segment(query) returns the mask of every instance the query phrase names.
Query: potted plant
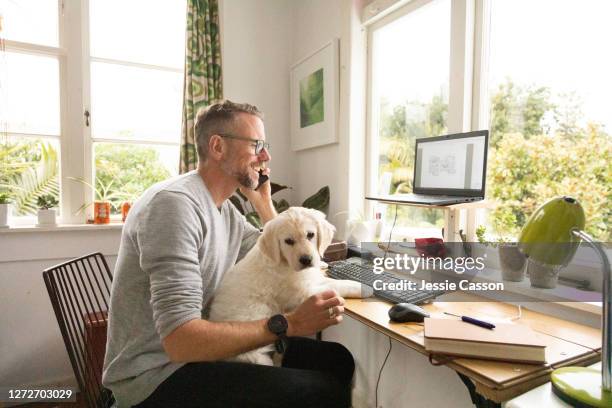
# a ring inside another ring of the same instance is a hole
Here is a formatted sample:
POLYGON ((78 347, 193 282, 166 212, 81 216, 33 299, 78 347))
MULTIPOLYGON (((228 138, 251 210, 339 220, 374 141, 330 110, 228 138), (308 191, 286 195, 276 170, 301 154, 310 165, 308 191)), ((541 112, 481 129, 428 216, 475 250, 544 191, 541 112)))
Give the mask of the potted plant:
POLYGON ((94 205, 93 218, 93 224, 106 224, 110 223, 111 208, 115 207, 113 200, 120 199, 124 196, 117 192, 113 192, 112 189, 115 179, 111 179, 107 184, 103 184, 100 180, 96 180, 97 188, 81 178, 72 177, 68 177, 70 180, 79 182, 87 186, 93 190, 95 194, 95 201, 93 202, 83 204, 77 211, 78 213, 93 204, 94 205))
POLYGON ((519 251, 517 244, 502 236, 492 241, 492 240, 487 241, 485 238, 486 231, 486 227, 481 225, 476 230, 476 234, 478 242, 486 246, 490 245, 492 247, 497 249, 500 267, 502 274, 502 279, 507 281, 518 282, 522 281, 525 276, 524 270, 525 270, 526 257, 519 251))
POLYGON ((8 192, 0 192, 0 228, 8 228, 8 221, 10 201, 10 196, 8 192))
POLYGON ((359 246, 364 242, 376 242, 380 240, 383 225, 381 217, 381 213, 376 213, 376 218, 373 220, 368 220, 361 211, 355 212, 350 214, 346 211, 342 211, 334 215, 337 216, 343 214, 349 214, 351 217, 346 221, 345 228, 345 239, 348 245, 354 245, 359 246))
POLYGON ((38 196, 37 201, 37 205, 39 209, 37 214, 38 216, 38 226, 48 226, 56 224, 56 211, 55 209, 59 203, 57 199, 53 194, 47 194, 38 196))
MULTIPOLYGON (((263 226, 256 211, 252 207, 245 196, 237 190, 235 195, 231 196, 230 200, 240 213, 244 215, 248 222, 257 228, 262 228, 263 226)), ((307 198, 301 205, 303 207, 319 210, 327 214, 330 200, 330 194, 329 187, 327 186, 321 188, 318 192, 307 198)), ((272 201, 277 213, 281 213, 290 207, 290 204, 284 199, 277 201, 273 199, 272 201)), ((271 195, 273 195, 280 191, 290 188, 290 187, 271 182, 271 195)))

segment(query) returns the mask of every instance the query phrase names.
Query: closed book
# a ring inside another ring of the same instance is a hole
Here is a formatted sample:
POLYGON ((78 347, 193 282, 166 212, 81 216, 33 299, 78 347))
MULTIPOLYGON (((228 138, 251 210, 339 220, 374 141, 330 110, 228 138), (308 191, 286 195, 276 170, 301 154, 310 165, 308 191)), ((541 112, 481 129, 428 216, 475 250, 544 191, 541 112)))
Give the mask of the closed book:
POLYGON ((460 320, 426 318, 424 324, 424 344, 427 351, 434 353, 477 358, 540 364, 546 362, 545 351, 546 345, 541 336, 527 326, 508 323, 495 323, 495 329, 488 329, 464 322, 460 320))

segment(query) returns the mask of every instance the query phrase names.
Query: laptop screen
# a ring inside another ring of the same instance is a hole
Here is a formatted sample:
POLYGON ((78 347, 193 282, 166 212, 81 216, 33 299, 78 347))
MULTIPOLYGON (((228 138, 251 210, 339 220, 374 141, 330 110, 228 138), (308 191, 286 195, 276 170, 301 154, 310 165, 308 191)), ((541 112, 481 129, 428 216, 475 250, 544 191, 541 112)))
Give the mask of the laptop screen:
POLYGON ((417 139, 415 149, 414 192, 418 194, 436 194, 484 197, 487 158, 488 130, 434 137, 417 139))

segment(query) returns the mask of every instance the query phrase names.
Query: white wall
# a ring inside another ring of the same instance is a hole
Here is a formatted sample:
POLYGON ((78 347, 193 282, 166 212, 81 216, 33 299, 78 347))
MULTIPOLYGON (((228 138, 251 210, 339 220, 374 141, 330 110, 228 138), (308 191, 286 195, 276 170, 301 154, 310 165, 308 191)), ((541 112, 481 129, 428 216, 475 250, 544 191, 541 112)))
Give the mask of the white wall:
POLYGON ((364 164, 363 139, 365 123, 358 120, 349 121, 349 117, 365 118, 364 79, 365 55, 351 53, 351 47, 363 45, 351 43, 351 38, 360 37, 361 28, 347 24, 351 18, 358 20, 362 1, 338 0, 295 1, 279 0, 221 0, 220 7, 224 96, 232 100, 252 103, 264 111, 267 140, 272 144, 272 180, 293 187, 292 191, 277 196, 288 198, 291 205, 298 205, 325 185, 329 185, 331 193, 329 216, 338 229, 337 237, 343 238, 346 215, 335 215, 342 211, 361 211, 363 198, 363 183, 349 183, 349 173, 360 180, 364 164), (340 93, 338 133, 339 143, 297 152, 291 150, 289 95, 289 72, 294 63, 318 49, 333 38, 340 38, 340 88, 346 91, 340 93), (351 103, 349 88, 357 103, 351 103))
MULTIPOLYGON (((288 153, 290 149, 289 118, 289 67, 291 58, 292 6, 293 2, 284 0, 220 0, 220 14, 224 97, 236 102, 247 102, 255 105, 264 112, 264 120, 267 140, 271 146, 271 179, 277 183, 292 186, 294 181, 290 178, 292 168, 292 155, 288 153)), ((290 204, 294 204, 291 198, 293 191, 285 191, 274 196, 276 198, 287 198, 290 204)))
POLYGON ((67 385, 76 386, 76 382, 42 276, 42 271, 46 268, 86 254, 99 251, 103 253, 112 269, 115 264, 121 230, 120 227, 112 229, 99 229, 95 230, 34 232, 0 231, 0 386, 52 385, 67 385))
POLYGON ((348 117, 349 102, 350 48, 349 15, 352 3, 348 1, 311 0, 294 2, 294 24, 292 54, 292 61, 298 61, 311 54, 333 38, 338 38, 340 42, 340 97, 338 115, 338 143, 295 152, 294 168, 292 170, 292 178, 295 189, 296 201, 301 202, 324 185, 330 185, 331 199, 328 216, 331 222, 335 224, 338 230, 337 237, 343 237, 344 217, 336 215, 348 209, 349 172, 348 142, 349 144, 348 117))

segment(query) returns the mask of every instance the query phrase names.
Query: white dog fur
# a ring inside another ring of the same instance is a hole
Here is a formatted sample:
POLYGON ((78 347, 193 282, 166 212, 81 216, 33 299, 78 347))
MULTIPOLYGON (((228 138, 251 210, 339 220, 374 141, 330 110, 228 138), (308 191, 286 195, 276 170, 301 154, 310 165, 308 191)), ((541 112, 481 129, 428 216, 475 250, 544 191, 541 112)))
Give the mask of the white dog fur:
MULTIPOLYGON (((336 280, 326 277, 320 268, 322 255, 331 242, 335 229, 325 218, 323 212, 299 207, 291 207, 267 223, 257 243, 242 260, 225 273, 212 301, 209 318, 212 321, 249 321, 269 318, 273 315, 292 311, 310 296, 328 289, 335 289, 340 296, 347 298, 358 298, 371 296, 371 289, 365 285, 362 294, 362 285, 357 282, 348 280, 336 280), (312 257, 312 266, 305 267, 300 261, 302 256, 312 257)), ((273 346, 269 345, 237 356, 230 360, 272 365, 273 346)))

